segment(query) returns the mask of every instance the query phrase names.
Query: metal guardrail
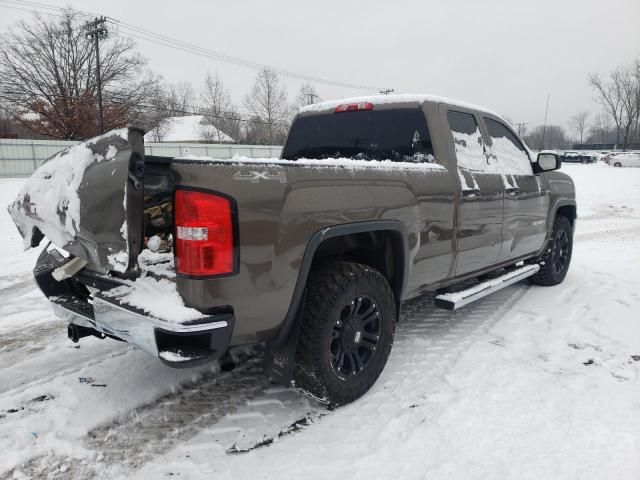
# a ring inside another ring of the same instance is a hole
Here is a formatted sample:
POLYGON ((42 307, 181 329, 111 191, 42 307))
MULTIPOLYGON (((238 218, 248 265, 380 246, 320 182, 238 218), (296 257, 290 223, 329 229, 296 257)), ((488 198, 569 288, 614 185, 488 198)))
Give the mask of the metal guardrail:
MULTIPOLYGON (((0 139, 0 177, 15 177, 28 176, 48 158, 60 151, 79 142, 69 141, 39 140, 0 139)), ((215 158, 231 158, 235 156, 243 156, 253 158, 271 158, 280 156, 282 146, 243 145, 176 143, 146 143, 144 152, 149 155, 174 157, 191 155, 215 158)))

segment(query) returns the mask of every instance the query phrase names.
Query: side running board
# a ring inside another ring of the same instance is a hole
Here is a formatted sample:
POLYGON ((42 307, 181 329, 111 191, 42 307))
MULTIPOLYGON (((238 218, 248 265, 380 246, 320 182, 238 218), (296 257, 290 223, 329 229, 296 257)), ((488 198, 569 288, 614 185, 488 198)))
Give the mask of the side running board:
POLYGON ((522 266, 498 277, 482 282, 467 289, 452 293, 442 294, 435 297, 435 306, 448 310, 456 310, 479 299, 489 295, 510 285, 533 275, 539 271, 541 265, 535 264, 522 266))

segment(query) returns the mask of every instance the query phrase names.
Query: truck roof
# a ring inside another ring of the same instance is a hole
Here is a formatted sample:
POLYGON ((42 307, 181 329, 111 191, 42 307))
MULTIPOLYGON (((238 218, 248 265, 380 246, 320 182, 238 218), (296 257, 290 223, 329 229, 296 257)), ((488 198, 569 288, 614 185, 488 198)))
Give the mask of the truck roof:
POLYGON ((390 95, 377 95, 346 98, 326 101, 302 107, 298 113, 304 113, 315 112, 319 113, 333 110, 339 105, 349 103, 354 103, 369 102, 375 105, 384 104, 400 104, 413 103, 422 104, 426 102, 441 103, 481 111, 503 118, 501 115, 487 108, 458 100, 440 96, 423 94, 394 94, 390 95))

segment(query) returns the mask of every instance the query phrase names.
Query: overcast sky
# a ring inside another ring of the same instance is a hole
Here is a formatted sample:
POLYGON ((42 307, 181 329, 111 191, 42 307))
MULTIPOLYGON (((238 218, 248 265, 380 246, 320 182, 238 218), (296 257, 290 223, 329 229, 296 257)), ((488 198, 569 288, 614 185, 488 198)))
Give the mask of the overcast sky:
MULTIPOLYGON (((325 0, 312 3, 298 0, 242 1, 190 1, 74 0, 63 2, 38 0, 52 5, 67 6, 110 16, 141 27, 220 52, 288 70, 345 82, 393 88, 400 93, 429 93, 451 97, 486 106, 503 114, 515 122, 528 122, 530 127, 543 122, 546 97, 550 93, 549 122, 566 126, 570 117, 581 109, 596 112, 599 108, 587 83, 587 75, 591 72, 606 74, 615 67, 640 55, 640 0, 454 0, 374 1, 325 0)), ((220 74, 238 106, 254 81, 254 70, 190 54, 138 39, 138 48, 149 60, 149 66, 169 82, 188 81, 199 87, 207 70, 220 74)), ((324 99, 361 95, 370 92, 316 84, 317 92, 324 99)), ((0 7, 0 30, 4 31, 19 18, 29 18, 30 13, 0 7)), ((283 79, 292 100, 301 84, 299 80, 283 79)))

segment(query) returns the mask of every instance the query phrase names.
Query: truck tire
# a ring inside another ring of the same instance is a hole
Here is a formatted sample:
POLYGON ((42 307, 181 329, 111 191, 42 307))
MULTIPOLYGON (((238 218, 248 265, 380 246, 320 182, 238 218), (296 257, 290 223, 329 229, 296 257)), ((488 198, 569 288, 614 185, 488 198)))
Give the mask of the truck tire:
POLYGON ((367 392, 376 381, 385 366, 392 347, 397 317, 393 293, 387 280, 381 273, 371 267, 356 263, 337 261, 328 264, 311 274, 307 287, 294 371, 294 385, 311 396, 332 406, 347 404, 357 399, 367 392))
POLYGON ((564 279, 568 271, 572 255, 573 233, 572 227, 568 218, 558 214, 555 218, 551 237, 542 256, 537 260, 540 265, 540 270, 534 275, 529 278, 531 283, 543 286, 551 286, 560 284, 564 279))

